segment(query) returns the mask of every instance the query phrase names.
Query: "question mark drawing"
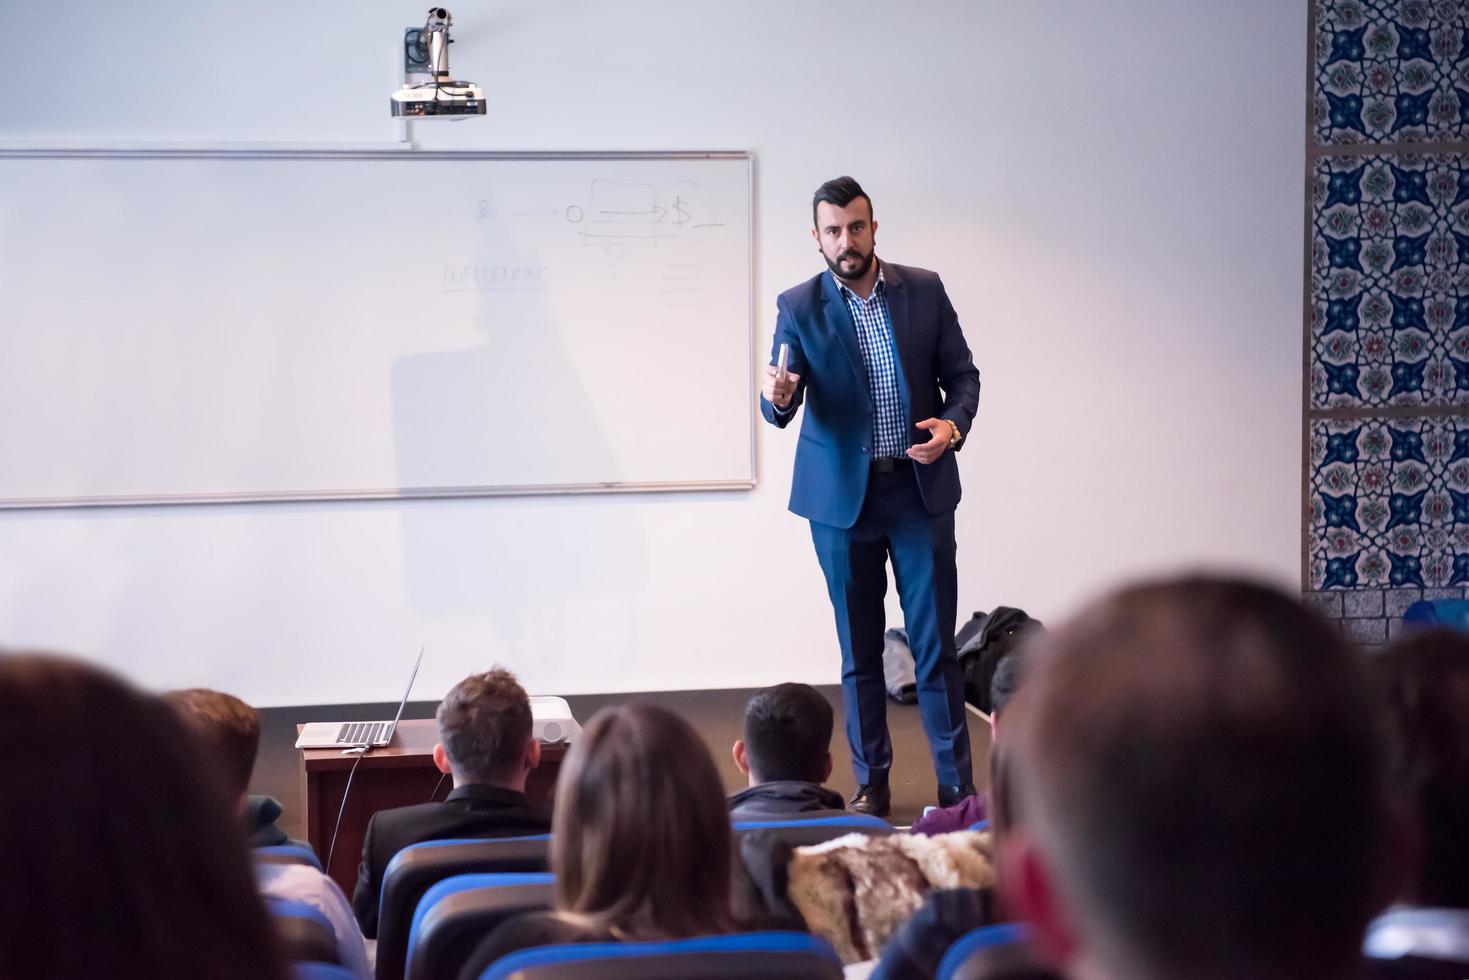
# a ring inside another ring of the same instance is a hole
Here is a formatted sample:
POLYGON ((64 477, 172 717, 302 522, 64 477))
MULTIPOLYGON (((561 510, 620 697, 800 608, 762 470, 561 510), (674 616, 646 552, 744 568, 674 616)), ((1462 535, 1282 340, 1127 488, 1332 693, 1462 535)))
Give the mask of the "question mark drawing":
POLYGON ((612 278, 617 278, 617 266, 623 257, 625 250, 625 246, 620 243, 613 243, 606 246, 604 253, 607 257, 609 262, 609 268, 612 278))

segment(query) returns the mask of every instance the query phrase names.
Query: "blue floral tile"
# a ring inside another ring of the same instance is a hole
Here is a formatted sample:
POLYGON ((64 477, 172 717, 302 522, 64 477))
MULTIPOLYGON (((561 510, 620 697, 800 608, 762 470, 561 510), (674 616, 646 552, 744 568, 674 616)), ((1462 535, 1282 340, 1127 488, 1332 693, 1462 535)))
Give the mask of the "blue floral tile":
POLYGON ((1460 0, 1316 0, 1314 135, 1317 144, 1344 144, 1462 139, 1469 125, 1469 16, 1460 0))
POLYGON ((1316 421, 1310 427, 1311 484, 1309 492, 1310 528, 1308 547, 1309 589, 1316 590, 1370 588, 1433 588, 1469 584, 1469 417, 1316 421))
POLYGON ((1310 405, 1314 409, 1392 405, 1428 407, 1469 404, 1469 172, 1463 155, 1410 156, 1323 157, 1315 163, 1313 178, 1310 405))

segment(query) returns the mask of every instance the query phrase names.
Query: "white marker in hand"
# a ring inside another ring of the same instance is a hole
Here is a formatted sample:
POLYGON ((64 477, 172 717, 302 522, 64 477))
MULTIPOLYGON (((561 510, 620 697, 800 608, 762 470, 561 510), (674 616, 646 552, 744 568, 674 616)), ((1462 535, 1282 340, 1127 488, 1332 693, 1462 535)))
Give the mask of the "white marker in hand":
POLYGON ((784 382, 787 378, 787 374, 790 348, 788 343, 782 343, 779 348, 777 368, 778 372, 777 376, 779 381, 784 382))

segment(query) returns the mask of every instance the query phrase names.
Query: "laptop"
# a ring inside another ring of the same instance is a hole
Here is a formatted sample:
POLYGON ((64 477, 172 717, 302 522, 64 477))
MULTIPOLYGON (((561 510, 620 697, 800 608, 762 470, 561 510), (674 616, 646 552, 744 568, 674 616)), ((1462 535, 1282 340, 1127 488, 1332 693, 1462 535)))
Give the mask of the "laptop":
POLYGON ((296 748, 311 749, 382 747, 390 743, 411 691, 426 648, 421 648, 412 670, 396 714, 392 721, 308 723, 303 726, 295 744, 296 748))

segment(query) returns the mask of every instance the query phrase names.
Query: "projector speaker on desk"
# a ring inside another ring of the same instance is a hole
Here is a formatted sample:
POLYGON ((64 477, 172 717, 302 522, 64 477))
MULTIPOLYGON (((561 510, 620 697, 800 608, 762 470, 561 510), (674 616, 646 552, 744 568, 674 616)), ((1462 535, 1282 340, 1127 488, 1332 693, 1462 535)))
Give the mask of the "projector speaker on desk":
POLYGON ((537 740, 547 743, 573 743, 581 732, 581 728, 573 717, 568 704, 563 698, 551 696, 530 697, 533 720, 533 734, 537 740))

